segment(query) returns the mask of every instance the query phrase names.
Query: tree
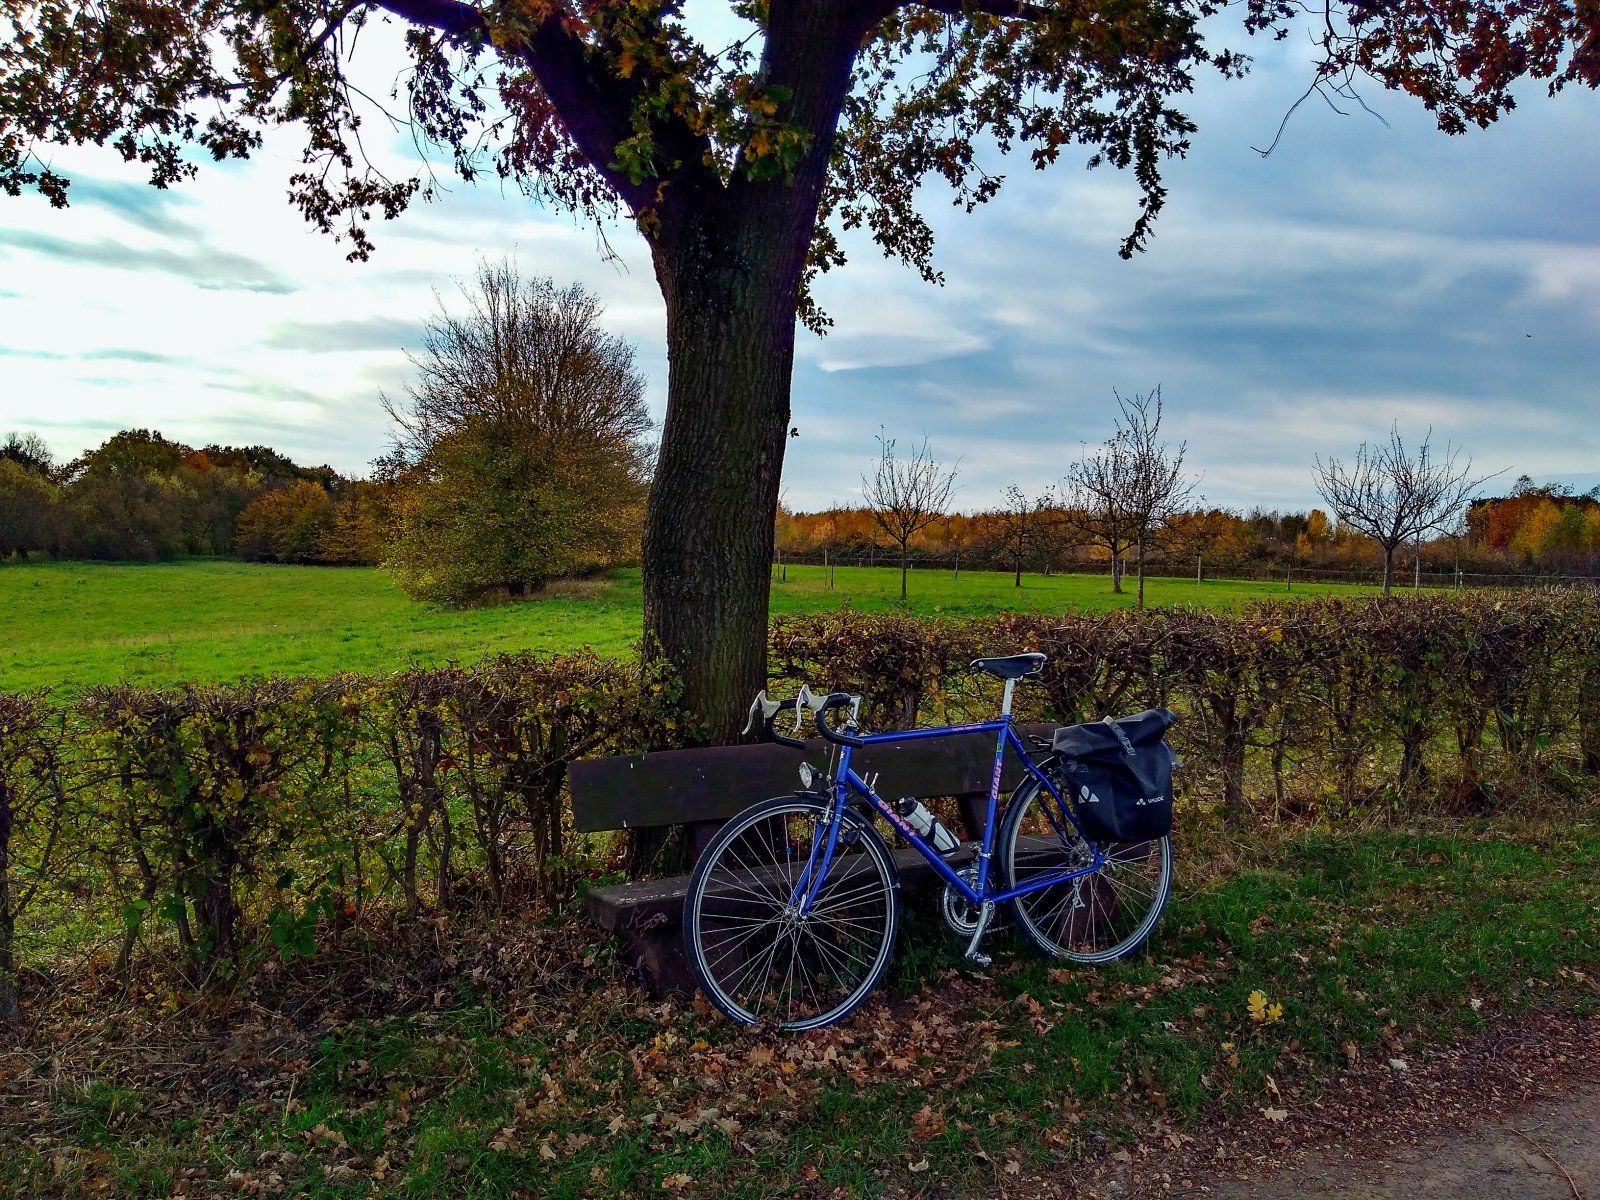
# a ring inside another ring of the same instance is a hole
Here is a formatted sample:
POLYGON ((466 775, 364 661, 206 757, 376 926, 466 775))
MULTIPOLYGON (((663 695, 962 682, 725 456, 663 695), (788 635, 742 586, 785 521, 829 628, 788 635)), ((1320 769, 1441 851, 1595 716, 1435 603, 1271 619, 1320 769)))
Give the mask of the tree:
POLYGON ((1009 485, 1004 492, 1004 504, 994 515, 997 523, 999 547, 1012 564, 1015 587, 1020 588, 1024 562, 1046 535, 1046 527, 1056 510, 1056 495, 1049 486, 1036 496, 1030 496, 1016 485, 1009 485))
POLYGON ((11 431, 0 445, 0 460, 11 462, 38 476, 53 479, 56 473, 55 459, 48 446, 38 434, 32 431, 21 434, 11 431))
POLYGON ((1133 541, 1137 569, 1138 607, 1145 607, 1145 561, 1152 542, 1160 536, 1192 494, 1194 483, 1183 472, 1186 442, 1169 447, 1159 436, 1164 407, 1159 384, 1151 393, 1126 400, 1117 394, 1120 411, 1118 435, 1125 439, 1129 462, 1128 490, 1124 504, 1133 541))
POLYGON ((912 537, 945 515, 955 488, 956 466, 948 470, 932 457, 927 438, 908 458, 896 458, 895 441, 879 434, 880 453, 871 475, 862 475, 862 493, 874 522, 898 548, 901 577, 900 599, 906 600, 909 563, 909 543, 912 537))
POLYGON ((396 424, 396 444, 384 470, 401 485, 390 558, 401 584, 415 596, 448 603, 466 603, 499 588, 519 597, 555 578, 587 573, 628 560, 636 553, 646 484, 648 416, 631 346, 599 327, 599 300, 576 285, 560 289, 550 279, 526 279, 507 261, 482 265, 463 316, 440 310, 413 361, 417 374, 406 403, 385 402, 396 424))
POLYGON ((1159 436, 1164 407, 1159 385, 1152 392, 1127 399, 1114 392, 1120 411, 1113 436, 1073 466, 1067 485, 1072 501, 1066 519, 1085 536, 1107 549, 1112 561, 1113 592, 1121 592, 1120 558, 1130 549, 1135 553, 1138 607, 1145 607, 1145 560, 1153 542, 1180 513, 1194 487, 1183 471, 1186 442, 1171 448, 1159 436))
POLYGON ((65 469, 68 477, 67 497, 78 522, 76 551, 84 557, 114 560, 151 560, 172 558, 192 548, 188 538, 192 504, 181 472, 187 448, 148 429, 122 430, 65 469))
POLYGON ((1449 525, 1466 507, 1471 493, 1489 477, 1472 477, 1470 457, 1463 461, 1459 450, 1447 443, 1441 457, 1435 458, 1431 448, 1431 430, 1424 437, 1414 456, 1407 450, 1395 424, 1386 443, 1361 444, 1354 459, 1347 463, 1333 458, 1316 460, 1315 485, 1341 522, 1371 537, 1379 545, 1383 560, 1383 595, 1388 596, 1392 591, 1395 553, 1399 546, 1449 525))
MULTIPOLYGON (((291 197, 311 221, 367 256, 371 216, 394 217, 431 183, 383 174, 360 147, 366 92, 348 76, 362 29, 385 20, 403 26, 412 69, 402 83, 418 142, 442 144, 465 179, 493 170, 545 201, 595 219, 625 209, 647 241, 667 310, 668 405, 643 542, 646 632, 681 674, 689 707, 712 737, 731 737, 763 672, 774 517, 787 435, 796 316, 824 327, 806 283, 844 260, 839 229, 864 226, 881 246, 934 280, 932 229, 916 209, 920 181, 936 173, 969 210, 999 190, 983 148, 1026 149, 1038 168, 1083 145, 1090 164, 1132 169, 1142 195, 1122 253, 1143 247, 1164 201, 1163 160, 1186 153, 1195 125, 1177 106, 1203 69, 1236 78, 1249 59, 1212 41, 1217 0, 1129 0, 1108 8, 1043 0, 734 0, 750 31, 719 50, 696 39, 679 4, 665 0, 552 0, 483 7, 465 0, 308 0, 291 6, 231 0, 5 0, 11 39, 0 48, 0 189, 34 188, 60 206, 69 188, 48 147, 75 143, 111 145, 164 188, 195 173, 198 148, 221 160, 257 152, 269 127, 292 124, 304 129, 303 168, 290 178, 291 197)), ((1346 94, 1363 78, 1419 97, 1449 134, 1492 122, 1512 107, 1518 79, 1600 86, 1599 9, 1565 0, 1331 1, 1323 10, 1246 0, 1244 30, 1284 39, 1302 22, 1314 48, 1310 90, 1346 94)))
POLYGON ((65 535, 66 515, 62 508, 54 458, 45 442, 35 433, 18 434, 13 431, 0 444, 0 562, 14 555, 25 557, 34 550, 58 552, 65 535))
POLYGON ((25 557, 34 550, 52 550, 57 545, 61 523, 59 489, 48 476, 27 468, 11 458, 0 456, 0 563, 14 555, 25 557))
POLYGON ((962 554, 971 545, 974 534, 974 523, 970 516, 958 514, 947 514, 940 519, 940 527, 942 548, 952 555, 953 561, 953 577, 959 581, 962 554))
POLYGON ((1132 488, 1133 457, 1125 438, 1119 433, 1072 466, 1064 486, 1068 501, 1062 518, 1089 543, 1105 549, 1110 561, 1113 594, 1122 594, 1123 557, 1133 542, 1133 518, 1127 507, 1132 488))
POLYGON ((239 515, 234 534, 237 550, 244 558, 289 563, 306 563, 322 561, 324 543, 335 524, 335 505, 328 492, 319 484, 305 480, 297 480, 282 487, 267 491, 253 499, 239 515))

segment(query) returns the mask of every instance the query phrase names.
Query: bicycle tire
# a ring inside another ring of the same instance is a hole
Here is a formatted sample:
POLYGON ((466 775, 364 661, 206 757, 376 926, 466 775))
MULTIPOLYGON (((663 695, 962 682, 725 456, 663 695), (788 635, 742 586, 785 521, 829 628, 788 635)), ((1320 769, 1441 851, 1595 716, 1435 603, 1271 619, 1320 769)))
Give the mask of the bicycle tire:
MULTIPOLYGON (((685 896, 683 926, 686 953, 701 990, 713 1005, 738 1024, 750 1025, 760 1021, 767 996, 764 976, 753 1000, 739 997, 738 980, 724 976, 746 963, 722 967, 729 956, 770 954, 769 974, 783 949, 778 935, 789 936, 789 979, 798 964, 800 980, 806 981, 806 938, 810 938, 811 963, 835 971, 854 951, 841 943, 877 932, 871 956, 837 1002, 825 1002, 813 991, 817 1010, 795 1017, 792 997, 777 997, 769 1014, 786 1009, 776 1026, 785 1031, 801 1031, 829 1025, 851 1014, 880 983, 891 961, 899 923, 899 882, 891 851, 865 817, 847 808, 840 839, 849 834, 817 895, 818 912, 826 911, 832 897, 835 927, 822 922, 774 930, 774 950, 752 948, 765 933, 759 912, 782 912, 782 892, 799 877, 794 859, 755 866, 742 849, 751 832, 781 816, 815 823, 825 820, 828 804, 814 796, 793 795, 771 799, 746 810, 722 828, 698 861, 685 896), (736 921, 748 926, 746 933, 727 935, 722 927, 736 921), (776 875, 777 886, 749 887, 749 883, 776 875), (719 917, 714 908, 734 909, 719 917), (755 911, 741 913, 738 904, 755 911), (847 883, 850 891, 834 891, 847 883)), ((776 850, 775 838, 768 837, 768 848, 776 850)))

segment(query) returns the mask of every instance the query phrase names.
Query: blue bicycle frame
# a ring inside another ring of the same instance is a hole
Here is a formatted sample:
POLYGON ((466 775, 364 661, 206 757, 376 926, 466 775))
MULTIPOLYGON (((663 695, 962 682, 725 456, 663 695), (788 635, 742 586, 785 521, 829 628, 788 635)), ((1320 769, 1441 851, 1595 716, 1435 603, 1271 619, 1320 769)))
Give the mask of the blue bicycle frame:
POLYGON ((808 913, 834 857, 850 791, 860 796, 896 828, 956 893, 971 905, 1000 904, 1030 893, 1096 873, 1105 863, 1103 851, 1086 836, 1074 812, 1050 778, 1033 763, 1015 730, 1010 710, 1011 688, 1008 680, 1003 714, 995 721, 936 728, 853 736, 862 746, 931 739, 977 733, 995 733, 996 746, 982 839, 977 859, 976 888, 972 885, 851 767, 852 746, 841 742, 827 823, 815 831, 809 860, 789 900, 802 913, 808 913), (1092 861, 1086 866, 1047 873, 1000 892, 989 891, 989 871, 996 833, 1001 777, 1005 753, 1008 747, 1016 752, 1026 772, 1039 782, 1055 802, 1055 812, 1048 804, 1040 807, 1059 836, 1067 836, 1059 817, 1063 817, 1092 850, 1092 861))

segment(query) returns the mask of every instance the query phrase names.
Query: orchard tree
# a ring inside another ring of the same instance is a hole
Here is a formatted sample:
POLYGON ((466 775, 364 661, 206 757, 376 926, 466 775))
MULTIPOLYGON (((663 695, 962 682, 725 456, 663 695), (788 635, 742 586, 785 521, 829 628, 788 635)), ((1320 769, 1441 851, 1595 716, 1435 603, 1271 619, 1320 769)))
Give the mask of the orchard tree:
POLYGON ((1112 562, 1113 592, 1121 592, 1121 558, 1129 549, 1134 553, 1137 575, 1137 605, 1145 607, 1145 569, 1148 552, 1191 495, 1194 484, 1183 472, 1186 442, 1171 446, 1160 438, 1163 407, 1160 387, 1130 399, 1113 392, 1120 411, 1113 436, 1073 466, 1065 486, 1071 501, 1065 521, 1091 542, 1106 547, 1112 562))
POLYGON ((906 602, 909 565, 909 544, 912 538, 945 515, 956 488, 956 467, 947 468, 933 457, 926 438, 908 457, 895 455, 895 440, 879 434, 880 453, 871 473, 862 475, 862 494, 874 522, 897 548, 900 570, 900 599, 906 602))
POLYGON ((1342 524, 1374 539, 1383 556, 1383 596, 1389 596, 1393 587, 1395 554, 1401 545, 1450 528, 1465 510, 1473 492, 1493 476, 1473 476, 1471 458, 1464 459, 1459 449, 1447 443, 1441 454, 1431 448, 1431 429, 1423 438, 1414 454, 1407 448, 1396 426, 1392 426, 1387 442, 1361 445, 1352 460, 1316 459, 1315 485, 1342 524))
MULTIPOLYGON (((196 171, 192 146, 221 160, 256 153, 273 127, 295 125, 305 149, 289 193, 311 221, 366 256, 373 216, 396 217, 432 176, 391 177, 364 158, 361 124, 376 112, 351 65, 357 48, 383 39, 367 27, 390 22, 402 28, 410 68, 398 84, 420 144, 442 144, 465 179, 498 173, 548 204, 599 220, 624 211, 647 241, 667 312, 668 403, 644 540, 646 632, 684 675, 685 695, 711 737, 730 735, 763 675, 773 523, 787 432, 796 317, 824 326, 807 288, 813 275, 843 262, 839 231, 859 227, 932 280, 932 230, 914 206, 923 180, 938 175, 968 210, 1000 188, 988 149, 1023 152, 1039 168, 1082 145, 1090 162, 1132 170, 1142 195, 1121 250, 1141 248, 1164 201, 1163 160, 1185 153, 1195 127, 1179 106, 1203 70, 1238 77, 1249 63, 1236 47, 1213 44, 1221 0, 730 0, 745 33, 719 48, 697 38, 677 0, 0 0, 0 189, 35 189, 59 206, 70 192, 50 148, 79 142, 110 146, 162 187, 196 171)), ((1516 82, 1600 84, 1599 8, 1569 0, 1331 0, 1313 10, 1282 0, 1240 0, 1245 31, 1273 38, 1307 34, 1314 48, 1311 89, 1345 92, 1367 80, 1417 96, 1449 134, 1490 123, 1513 106, 1516 82)))
POLYGON ((1015 587, 1021 588, 1024 563, 1049 537, 1051 524, 1058 518, 1059 510, 1056 494, 1049 486, 1037 495, 1030 495, 1014 484, 1004 490, 1002 506, 990 515, 997 535, 996 542, 1005 557, 1010 560, 1013 570, 1015 587))

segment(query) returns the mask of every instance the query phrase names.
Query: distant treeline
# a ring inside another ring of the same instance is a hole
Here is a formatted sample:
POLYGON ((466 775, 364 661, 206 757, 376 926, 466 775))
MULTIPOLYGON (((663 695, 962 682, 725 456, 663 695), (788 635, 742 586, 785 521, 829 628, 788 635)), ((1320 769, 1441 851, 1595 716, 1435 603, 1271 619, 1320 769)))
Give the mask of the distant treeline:
MULTIPOLYGON (((1524 475, 1507 495, 1473 500, 1461 530, 1424 541, 1420 549, 1424 572, 1600 576, 1600 501, 1594 493, 1575 494, 1561 488, 1537 486, 1524 475)), ((1372 539, 1340 525, 1321 509, 1299 512, 1198 508, 1175 516, 1151 547, 1150 560, 1171 570, 1193 573, 1200 564, 1208 574, 1265 568, 1375 572, 1381 567, 1381 551, 1372 539)), ((1024 510, 1003 508, 941 517, 911 538, 912 560, 946 567, 1053 572, 1090 564, 1105 566, 1110 551, 1082 535, 1086 522, 1061 505, 1024 510)), ((814 513, 779 511, 777 545, 780 560, 892 561, 870 511, 863 507, 842 507, 814 513)), ((1403 571, 1410 571, 1414 552, 1402 553, 1403 571)))
MULTIPOLYGON (((81 559, 153 561, 189 555, 213 555, 292 563, 373 564, 384 562, 413 481, 398 473, 357 480, 326 466, 302 466, 270 447, 188 446, 147 430, 126 430, 69 463, 57 463, 37 436, 12 434, 0 445, 0 560, 30 553, 81 559)), ((1600 576, 1600 498, 1536 485, 1523 476, 1507 495, 1473 501, 1460 532, 1426 541, 1421 550, 1424 571, 1600 576)), ((1209 508, 1177 515, 1150 554, 1169 569, 1192 571, 1200 560, 1208 574, 1263 566, 1364 571, 1376 568, 1381 554, 1372 540, 1340 526, 1319 509, 1303 512, 1209 508)), ((950 566, 1051 572, 1106 560, 1109 551, 1086 542, 1066 508, 1045 506, 1025 512, 1003 509, 942 516, 911 539, 913 559, 950 566)), ((861 560, 888 553, 879 530, 866 508, 852 507, 813 513, 779 512, 776 541, 780 558, 861 560)))
POLYGON ((143 429, 119 432, 97 448, 66 464, 56 464, 43 442, 34 435, 10 435, 0 446, 0 559, 40 552, 60 558, 154 561, 189 555, 215 555, 284 562, 369 564, 381 561, 391 485, 344 477, 328 466, 304 467, 271 448, 210 445, 197 449, 143 429))

